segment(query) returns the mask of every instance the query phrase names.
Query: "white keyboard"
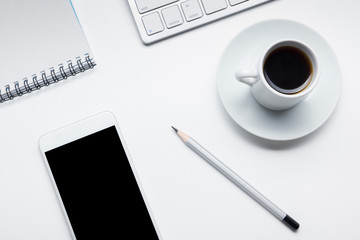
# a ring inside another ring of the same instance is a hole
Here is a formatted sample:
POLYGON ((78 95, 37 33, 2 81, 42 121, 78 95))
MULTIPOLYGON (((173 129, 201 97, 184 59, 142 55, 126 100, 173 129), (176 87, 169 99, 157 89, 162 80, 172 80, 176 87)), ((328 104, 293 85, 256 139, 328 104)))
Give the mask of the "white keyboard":
POLYGON ((273 0, 128 0, 133 15, 142 40, 146 45, 180 33, 230 15, 259 5, 273 0))

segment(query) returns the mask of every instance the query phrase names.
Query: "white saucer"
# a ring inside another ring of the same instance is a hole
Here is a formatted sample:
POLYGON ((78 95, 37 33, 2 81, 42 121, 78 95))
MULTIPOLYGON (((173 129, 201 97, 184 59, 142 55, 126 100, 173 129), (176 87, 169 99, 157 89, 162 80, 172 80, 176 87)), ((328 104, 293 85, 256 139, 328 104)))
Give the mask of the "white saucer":
POLYGON ((218 75, 218 90, 224 107, 233 120, 244 129, 253 134, 259 137, 272 140, 291 140, 299 138, 309 134, 319 128, 329 117, 333 111, 337 103, 341 87, 341 75, 340 68, 335 55, 326 40, 316 32, 310 28, 302 24, 296 22, 285 20, 272 20, 259 23, 248 28, 238 34, 230 43, 226 49, 219 64, 218 75), (237 81, 234 76, 235 70, 242 66, 246 69, 252 68, 249 66, 255 66, 259 55, 268 45, 277 40, 290 38, 299 40, 310 46, 318 57, 319 64, 321 69, 319 82, 313 93, 306 99, 294 107, 284 111, 274 111, 266 109, 256 102, 251 93, 249 86, 237 81))

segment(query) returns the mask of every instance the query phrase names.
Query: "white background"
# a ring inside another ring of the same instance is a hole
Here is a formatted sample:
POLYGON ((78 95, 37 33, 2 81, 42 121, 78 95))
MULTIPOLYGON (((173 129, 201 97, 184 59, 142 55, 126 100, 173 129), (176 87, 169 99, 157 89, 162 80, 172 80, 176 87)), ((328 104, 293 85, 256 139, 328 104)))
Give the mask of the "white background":
POLYGON ((116 116, 163 238, 167 240, 232 239, 360 239, 358 224, 360 216, 359 159, 358 154, 360 122, 360 83, 359 79, 360 33, 360 2, 355 0, 279 0, 225 19, 150 46, 144 46, 141 42, 127 4, 126 0, 73 0, 74 6, 98 65, 95 69, 46 89, 20 98, 0 106, 0 239, 71 239, 38 147, 38 138, 45 133, 104 110, 111 110, 116 116), (272 142, 252 136, 232 121, 223 108, 217 92, 216 72, 220 57, 230 40, 243 29, 256 23, 275 18, 294 20, 306 24, 320 33, 331 45, 338 58, 342 72, 342 89, 338 105, 330 119, 319 130, 304 138, 288 142, 272 142), (172 125, 188 133, 210 151, 300 223, 300 228, 296 233, 289 229, 184 145, 173 132, 172 125))

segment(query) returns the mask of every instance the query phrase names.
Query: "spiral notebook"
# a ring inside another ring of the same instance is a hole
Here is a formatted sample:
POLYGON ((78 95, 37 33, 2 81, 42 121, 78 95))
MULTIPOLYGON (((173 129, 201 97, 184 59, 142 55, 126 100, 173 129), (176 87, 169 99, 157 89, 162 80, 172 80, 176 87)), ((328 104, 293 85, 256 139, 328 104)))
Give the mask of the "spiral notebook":
POLYGON ((91 53, 87 42, 70 0, 0 0, 0 102, 4 102, 57 82, 64 80, 70 77, 92 68, 96 65, 91 53))

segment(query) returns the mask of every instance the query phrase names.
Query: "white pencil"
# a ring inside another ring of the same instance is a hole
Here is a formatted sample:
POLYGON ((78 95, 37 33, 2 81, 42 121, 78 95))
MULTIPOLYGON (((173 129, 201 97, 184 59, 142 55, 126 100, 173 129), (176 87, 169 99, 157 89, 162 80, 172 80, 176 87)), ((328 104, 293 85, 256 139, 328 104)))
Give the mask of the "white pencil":
POLYGON ((184 133, 173 127, 172 127, 185 144, 225 176, 246 193, 255 200, 267 210, 271 213, 277 218, 291 228, 291 229, 296 230, 300 227, 299 223, 297 222, 258 191, 239 176, 213 155, 204 148, 198 143, 190 137, 184 133))

